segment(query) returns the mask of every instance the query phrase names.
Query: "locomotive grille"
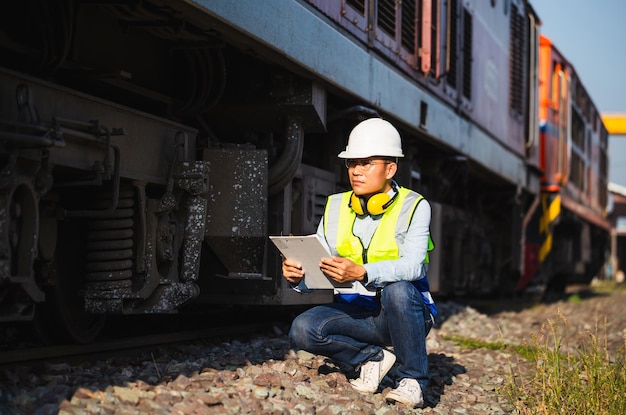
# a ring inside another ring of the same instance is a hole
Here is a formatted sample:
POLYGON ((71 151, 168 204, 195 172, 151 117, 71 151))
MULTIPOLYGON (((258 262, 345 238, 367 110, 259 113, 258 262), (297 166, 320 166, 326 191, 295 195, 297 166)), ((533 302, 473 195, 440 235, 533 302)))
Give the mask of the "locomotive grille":
POLYGON ((449 62, 447 70, 448 74, 446 78, 446 82, 451 88, 456 89, 457 87, 457 55, 458 51, 457 38, 458 29, 457 0, 451 0, 449 5, 450 9, 450 30, 448 54, 449 54, 449 62))
POLYGON ((416 13, 415 0, 406 0, 402 2, 401 19, 401 45, 413 54, 415 51, 416 29, 416 22, 420 20, 417 18, 416 13))
POLYGON ((434 1, 432 4, 431 32, 431 74, 432 74, 438 77, 440 74, 440 70, 438 62, 438 57, 439 53, 435 53, 438 49, 438 38, 439 2, 434 1))
POLYGON ((365 0, 347 0, 346 3, 362 15, 365 15, 365 0))
POLYGON ((510 109, 519 114, 524 114, 524 87, 525 89, 524 62, 525 50, 523 42, 524 36, 524 17, 520 14, 516 5, 512 5, 511 14, 510 39, 510 109))
POLYGON ((469 100, 472 98, 472 87, 471 83, 472 75, 472 32, 473 24, 472 15, 464 8, 463 17, 463 84, 462 86, 463 96, 469 100))
POLYGON ((377 26, 391 37, 395 39, 396 31, 395 5, 396 6, 395 0, 382 0, 378 2, 377 19, 377 26))

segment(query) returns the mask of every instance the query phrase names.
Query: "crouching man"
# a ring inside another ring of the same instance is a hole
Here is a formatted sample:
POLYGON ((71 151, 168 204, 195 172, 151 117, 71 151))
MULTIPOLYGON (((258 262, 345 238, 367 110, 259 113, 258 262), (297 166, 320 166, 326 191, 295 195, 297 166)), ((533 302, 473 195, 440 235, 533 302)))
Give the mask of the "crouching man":
MULTIPOLYGON (((339 282, 352 282, 352 289, 335 289, 335 303, 319 305, 304 312, 294 320, 289 335, 294 347, 327 357, 339 363, 340 367, 352 367, 360 375, 350 381, 353 388, 362 393, 376 393, 380 383, 393 365, 397 364, 395 387, 384 398, 416 408, 424 406, 423 391, 429 381, 426 339, 437 311, 429 290, 427 277, 428 253, 432 248, 430 233, 431 207, 421 194, 400 186, 394 181, 398 160, 403 154, 399 132, 388 121, 374 117, 358 124, 350 134, 346 149, 337 156, 344 159, 352 190, 329 196, 317 234, 332 256, 321 259, 320 268, 329 277, 339 282)), ((286 257, 282 265, 283 276, 297 291, 307 292, 303 278, 306 272, 297 261, 286 257)))

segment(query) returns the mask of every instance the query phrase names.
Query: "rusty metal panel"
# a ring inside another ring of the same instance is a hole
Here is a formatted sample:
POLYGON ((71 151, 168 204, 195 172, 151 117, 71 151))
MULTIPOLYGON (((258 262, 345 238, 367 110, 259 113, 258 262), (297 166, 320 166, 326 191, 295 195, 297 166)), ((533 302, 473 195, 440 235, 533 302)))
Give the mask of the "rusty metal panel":
POLYGON ((204 159, 209 162, 210 168, 209 188, 205 239, 211 248, 215 252, 229 272, 228 277, 235 278, 262 278, 263 262, 267 238, 268 186, 268 156, 266 150, 252 150, 236 149, 209 149, 204 151, 204 159))

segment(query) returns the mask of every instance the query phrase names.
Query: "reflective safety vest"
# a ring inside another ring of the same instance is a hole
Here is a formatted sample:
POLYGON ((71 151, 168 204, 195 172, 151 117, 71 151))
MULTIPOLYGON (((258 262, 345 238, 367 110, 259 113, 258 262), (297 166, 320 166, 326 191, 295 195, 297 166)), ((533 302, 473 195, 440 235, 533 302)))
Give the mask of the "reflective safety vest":
MULTIPOLYGON (((353 234, 352 230, 357 215, 349 206, 351 191, 329 196, 324 215, 324 234, 329 245, 334 254, 347 258, 360 265, 371 262, 386 260, 394 260, 399 258, 399 242, 407 230, 419 202, 423 199, 422 195, 400 186, 397 198, 382 216, 368 248, 364 248, 359 238, 353 234)), ((434 246, 429 235, 428 251, 432 250, 434 246)), ((429 263, 428 252, 423 263, 429 263)))
MULTIPOLYGON (((369 247, 365 248, 358 237, 353 234, 353 228, 357 215, 349 206, 352 191, 332 195, 328 197, 324 215, 324 235, 331 249, 332 254, 347 258, 360 265, 367 263, 385 260, 394 260, 399 258, 399 246, 409 226, 416 209, 423 196, 411 190, 400 187, 396 199, 383 214, 370 242, 369 247)), ((340 302, 348 302, 369 309, 375 309, 379 306, 377 297, 349 294, 340 294, 335 298, 340 302)), ((436 316, 437 310, 429 291, 429 286, 427 278, 421 278, 413 281, 413 285, 418 289, 425 303, 429 308, 432 315, 436 316)), ((429 234, 427 252, 423 263, 427 265, 429 261, 428 252, 435 247, 429 234)))

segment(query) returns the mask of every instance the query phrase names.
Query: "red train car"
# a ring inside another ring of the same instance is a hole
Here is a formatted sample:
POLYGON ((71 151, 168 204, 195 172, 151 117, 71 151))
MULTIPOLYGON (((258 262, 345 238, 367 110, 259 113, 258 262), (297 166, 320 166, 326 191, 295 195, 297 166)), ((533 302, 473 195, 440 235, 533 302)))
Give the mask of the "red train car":
POLYGON ((522 288, 531 281, 544 285, 549 292, 562 292, 567 283, 586 283, 599 274, 605 264, 610 244, 610 224, 607 219, 608 183, 608 134, 597 109, 573 66, 559 51, 549 38, 540 36, 539 74, 540 166, 542 170, 540 206, 529 227, 526 242, 526 273, 517 288, 522 288))

